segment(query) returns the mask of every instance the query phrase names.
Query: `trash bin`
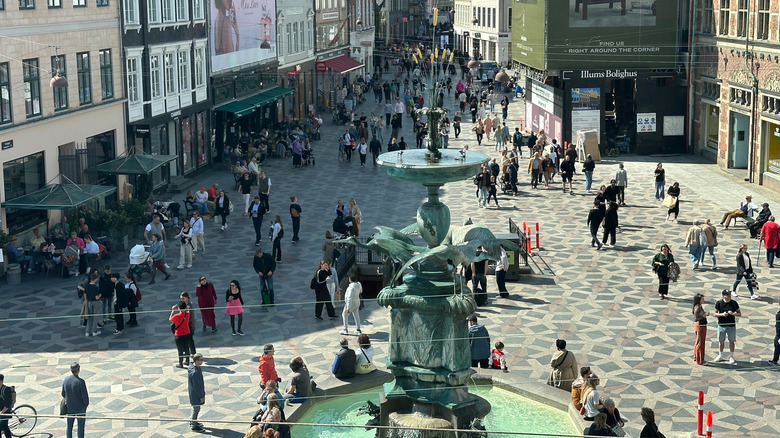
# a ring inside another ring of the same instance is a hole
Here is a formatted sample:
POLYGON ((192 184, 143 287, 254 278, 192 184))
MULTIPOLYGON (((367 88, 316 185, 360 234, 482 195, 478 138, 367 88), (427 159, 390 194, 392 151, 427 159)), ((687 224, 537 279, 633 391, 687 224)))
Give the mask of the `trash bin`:
MULTIPOLYGON (((508 269, 506 275, 506 281, 514 281, 519 280, 520 274, 520 258, 525 256, 522 250, 516 250, 506 249, 508 262, 508 269)), ((520 245, 519 239, 517 235, 512 233, 494 233, 496 238, 513 242, 520 245)), ((523 260, 523 265, 525 265, 525 260, 523 260)))
POLYGON ((20 284, 21 282, 21 268, 20 264, 16 263, 12 263, 8 265, 6 274, 7 284, 11 285, 20 284))

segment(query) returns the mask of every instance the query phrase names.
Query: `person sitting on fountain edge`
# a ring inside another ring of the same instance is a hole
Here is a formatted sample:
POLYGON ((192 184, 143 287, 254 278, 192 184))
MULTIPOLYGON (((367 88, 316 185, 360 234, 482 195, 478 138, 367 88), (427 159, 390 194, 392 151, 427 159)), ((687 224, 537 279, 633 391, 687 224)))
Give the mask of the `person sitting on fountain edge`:
POLYGON ((353 377, 355 375, 356 355, 354 351, 348 347, 348 338, 342 337, 340 341, 341 349, 335 355, 331 368, 332 373, 339 379, 345 379, 353 377))
POLYGON ((474 367, 488 368, 491 356, 490 341, 488 330, 482 325, 477 324, 477 316, 472 314, 468 317, 469 327, 469 337, 471 357, 471 366, 474 367))

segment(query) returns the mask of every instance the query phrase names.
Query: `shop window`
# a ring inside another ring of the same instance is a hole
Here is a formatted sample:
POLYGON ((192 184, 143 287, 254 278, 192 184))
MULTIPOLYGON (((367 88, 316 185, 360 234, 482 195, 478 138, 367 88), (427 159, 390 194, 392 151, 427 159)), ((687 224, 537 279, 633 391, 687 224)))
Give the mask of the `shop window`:
POLYGON ((194 127, 193 118, 192 116, 182 118, 181 127, 181 133, 183 169, 185 174, 193 170, 195 162, 193 138, 192 131, 194 127))
POLYGON ((198 167, 205 165, 207 161, 207 153, 205 140, 206 136, 205 121, 205 113, 201 112, 196 115, 196 139, 197 145, 198 163, 198 167))
POLYGON ((86 0, 73 0, 73 4, 74 8, 79 7, 86 7, 86 0))
POLYGON ((77 60, 77 69, 78 83, 79 103, 82 105, 92 103, 91 79, 90 56, 88 52, 82 52, 76 54, 77 60))
POLYGON ((738 0, 737 21, 737 28, 736 35, 739 37, 745 37, 747 33, 748 24, 748 0, 738 0))
POLYGON ((19 0, 19 8, 20 10, 29 9, 35 9, 35 4, 34 0, 19 0))
MULTIPOLYGON (((56 111, 66 109, 68 108, 68 87, 53 87, 52 90, 53 94, 54 110, 56 111)), ((51 56, 52 68, 52 75, 53 77, 57 75, 66 77, 66 64, 65 55, 51 56)))
POLYGON ((0 63, 0 124, 12 122, 11 99, 10 72, 9 62, 0 63))
POLYGON ((50 9, 57 8, 61 8, 62 6, 61 0, 48 0, 48 8, 50 9))
POLYGON ((765 170, 775 174, 780 174, 780 126, 776 124, 767 122, 763 125, 767 131, 766 135, 767 151, 767 162, 765 170))
POLYGON ((25 108, 27 117, 32 117, 41 115, 41 104, 40 100, 41 96, 40 81, 40 72, 38 59, 28 59, 23 61, 24 92, 25 94, 25 108))
POLYGON ((730 4, 730 0, 720 0, 719 18, 718 35, 729 35, 730 4))
POLYGON ((702 18, 700 22, 700 32, 707 34, 712 34, 714 30, 714 1, 703 1, 703 9, 702 18))
POLYGON ((756 29, 756 39, 763 40, 767 40, 769 37, 769 26, 770 4, 770 0, 758 0, 757 28, 756 29))
MULTIPOLYGON (((44 153, 41 152, 3 163, 3 171, 5 196, 6 200, 12 200, 40 189, 46 185, 45 172, 44 153)), ((6 208, 6 225, 11 235, 47 220, 47 210, 33 210, 6 208)))

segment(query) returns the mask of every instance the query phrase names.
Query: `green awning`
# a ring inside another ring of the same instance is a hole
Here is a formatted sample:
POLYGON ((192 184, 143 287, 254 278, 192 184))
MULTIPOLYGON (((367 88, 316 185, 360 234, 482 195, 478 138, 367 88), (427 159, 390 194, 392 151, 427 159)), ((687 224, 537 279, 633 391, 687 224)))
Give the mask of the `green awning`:
POLYGON ((116 191, 116 187, 93 185, 71 184, 59 184, 49 185, 32 193, 2 203, 2 207, 32 210, 62 210, 75 208, 89 201, 107 196, 116 191))
POLYGON ((257 108, 292 94, 294 90, 282 87, 276 87, 269 90, 265 90, 244 98, 227 103, 216 108, 216 110, 230 112, 239 117, 249 114, 257 108))
POLYGON ((134 175, 147 175, 162 166, 176 159, 176 155, 151 155, 140 153, 142 154, 133 154, 117 158, 97 166, 98 172, 107 174, 134 175))

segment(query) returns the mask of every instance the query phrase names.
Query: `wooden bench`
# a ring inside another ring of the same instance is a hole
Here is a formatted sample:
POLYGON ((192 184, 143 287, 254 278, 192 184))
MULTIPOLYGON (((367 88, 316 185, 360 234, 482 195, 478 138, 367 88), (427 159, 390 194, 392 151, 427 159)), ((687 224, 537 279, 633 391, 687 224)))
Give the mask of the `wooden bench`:
POLYGON ((621 15, 626 15, 627 11, 626 6, 626 0, 576 0, 575 7, 575 12, 579 12, 580 4, 582 4, 582 20, 587 20, 587 10, 588 6, 598 4, 609 4, 609 8, 612 9, 614 3, 621 3, 621 15))

